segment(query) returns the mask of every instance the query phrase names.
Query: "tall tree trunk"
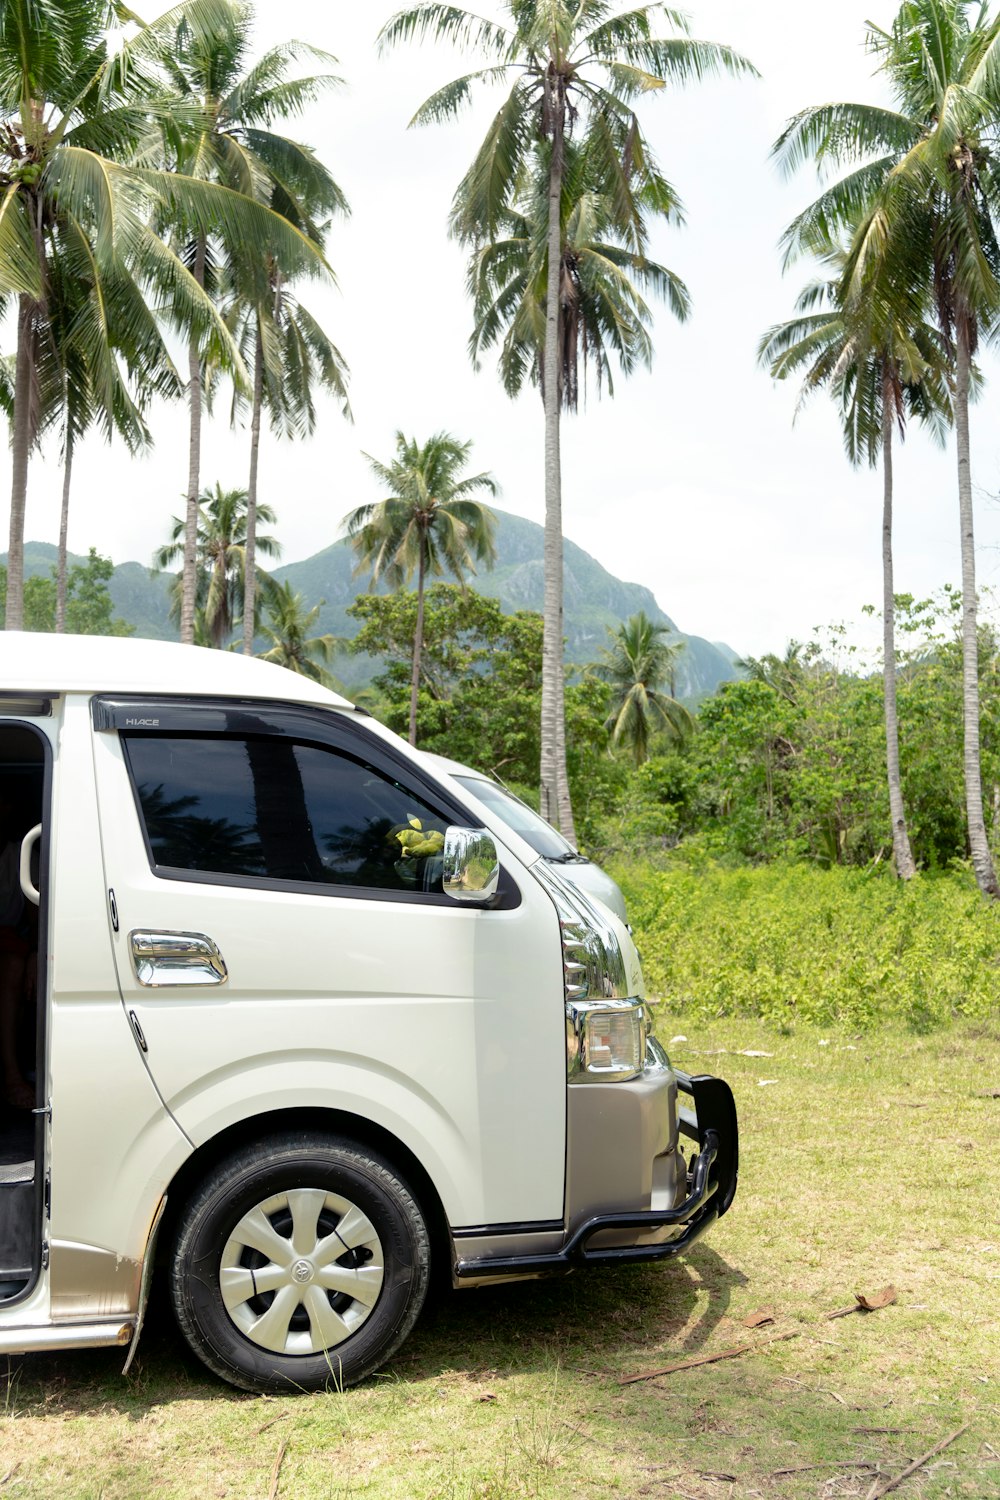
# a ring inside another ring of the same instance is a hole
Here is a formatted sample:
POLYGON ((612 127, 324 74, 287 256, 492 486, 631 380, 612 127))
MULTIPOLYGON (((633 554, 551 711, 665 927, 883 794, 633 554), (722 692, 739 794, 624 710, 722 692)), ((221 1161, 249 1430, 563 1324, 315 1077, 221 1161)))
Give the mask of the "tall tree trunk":
POLYGON ((224 650, 232 630, 232 615, 229 603, 230 597, 227 570, 228 548, 220 544, 215 552, 209 580, 209 584, 203 616, 203 625, 212 649, 224 650), (214 601, 216 606, 209 619, 209 604, 214 601))
POLYGON ((543 644, 541 714, 540 804, 542 815, 575 842, 565 763, 564 650, 563 638, 563 548, 561 506, 560 408, 561 404, 560 361, 561 200, 564 159, 564 129, 565 107, 561 77, 551 83, 557 93, 553 103, 553 134, 548 201, 548 253, 546 303, 546 328, 543 361, 545 492, 543 644))
POLYGON ((984 817, 980 755, 980 717, 978 679, 978 646, 973 505, 968 417, 970 362, 970 330, 965 317, 959 319, 957 334, 955 413, 958 465, 963 603, 962 641, 963 648, 964 773, 969 847, 978 887, 985 896, 996 897, 1000 892, 989 847, 984 817))
POLYGON ((65 438, 64 469, 57 562, 57 589, 55 623, 55 633, 64 633, 65 627, 67 596, 67 554, 68 518, 74 446, 72 432, 68 423, 65 438))
MULTIPOLYGON (((197 555, 198 499, 200 491, 200 472, 202 409, 203 404, 200 349, 197 340, 193 335, 189 342, 189 382, 188 389, 190 413, 189 462, 186 505, 180 636, 183 644, 193 644, 197 588, 197 555)), ((193 274, 200 287, 204 287, 207 249, 205 236, 198 236, 193 274)))
POLYGON ((418 571, 417 612, 415 627, 412 666, 408 740, 411 745, 417 746, 417 713, 424 626, 424 598, 426 542, 421 535, 418 571))
POLYGON ((910 880, 916 871, 907 831, 900 777, 894 630, 894 589, 892 539, 893 517, 893 474, 892 441, 897 387, 887 367, 883 372, 882 446, 884 478, 884 493, 882 535, 883 595, 884 706, 886 741, 886 761, 893 845, 897 875, 904 880, 910 880))
POLYGON ((250 657, 253 653, 254 627, 256 608, 256 536, 258 469, 263 391, 263 348, 258 316, 255 340, 255 353, 250 457, 244 562, 243 615, 243 654, 250 657))
POLYGON ((8 574, 5 625, 7 630, 22 630, 24 621, 24 598, 23 553, 28 467, 33 421, 31 411, 34 380, 34 302, 23 293, 19 299, 12 444, 12 477, 7 570, 8 574))

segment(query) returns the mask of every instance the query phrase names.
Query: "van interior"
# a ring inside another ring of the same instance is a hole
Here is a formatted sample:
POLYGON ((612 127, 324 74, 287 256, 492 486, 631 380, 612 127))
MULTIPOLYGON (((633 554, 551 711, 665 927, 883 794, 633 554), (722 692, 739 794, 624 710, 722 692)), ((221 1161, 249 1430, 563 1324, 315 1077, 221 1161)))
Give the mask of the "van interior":
POLYGON ((0 1041, 2 1045, 0 1080, 0 1302, 9 1301, 31 1288, 39 1261, 42 1214, 40 1196, 44 1117, 34 1110, 42 1101, 36 1080, 44 1075, 44 1005, 39 1002, 45 994, 45 892, 39 872, 45 870, 36 845, 31 876, 43 898, 38 906, 20 896, 19 868, 21 843, 27 832, 43 821, 45 794, 45 742, 33 727, 0 720, 0 1041))

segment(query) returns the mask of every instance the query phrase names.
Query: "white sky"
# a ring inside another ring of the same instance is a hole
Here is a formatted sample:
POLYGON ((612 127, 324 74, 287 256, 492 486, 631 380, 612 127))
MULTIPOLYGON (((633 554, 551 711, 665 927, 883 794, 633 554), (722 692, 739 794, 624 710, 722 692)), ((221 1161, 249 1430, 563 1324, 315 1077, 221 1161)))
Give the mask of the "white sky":
MULTIPOLYGON (((795 395, 755 367, 755 346, 764 329, 790 315, 805 269, 781 275, 776 245, 783 227, 816 192, 810 172, 784 184, 768 160, 769 147, 792 112, 828 98, 875 98, 879 87, 863 48, 865 18, 888 24, 895 7, 878 0, 694 0, 688 7, 696 35, 727 42, 752 58, 763 80, 712 82, 643 102, 642 123, 688 211, 684 230, 658 230, 651 252, 687 280, 695 308, 685 328, 657 312, 654 370, 617 383, 615 400, 593 398, 584 414, 563 424, 564 531, 618 576, 647 585, 680 628, 758 655, 833 621, 858 621, 862 605, 880 600, 880 475, 852 471, 843 456, 835 415, 820 399, 792 425, 795 395)), ((509 403, 491 365, 474 374, 465 353, 470 324, 462 253, 445 236, 449 201, 492 112, 489 103, 456 124, 406 132, 407 121, 424 96, 465 68, 450 48, 430 45, 378 59, 373 38, 397 5, 385 0, 258 0, 259 44, 300 37, 335 54, 348 85, 289 129, 318 148, 352 201, 353 218, 335 229, 328 248, 340 291, 310 290, 304 299, 319 314, 351 365, 352 428, 330 402, 314 439, 298 445, 265 440, 260 494, 277 509, 285 562, 303 558, 334 541, 346 510, 378 495, 360 452, 389 456, 396 428, 422 439, 441 427, 474 441, 473 464, 493 471, 502 485, 501 507, 542 522, 542 406, 535 391, 509 403)), ((147 563, 179 509, 186 480, 186 415, 180 405, 155 414, 156 452, 143 462, 89 439, 76 465, 69 547, 147 563)), ((915 429, 897 460, 896 587, 920 595, 959 578, 954 453, 938 451, 915 429)), ((973 476, 978 486, 979 580, 990 584, 1000 571, 1000 438, 993 422, 995 380, 973 418, 973 476)), ((203 483, 246 484, 248 435, 227 431, 228 400, 205 432, 203 483)), ((54 447, 31 467, 27 537, 56 540, 60 476, 54 447)))

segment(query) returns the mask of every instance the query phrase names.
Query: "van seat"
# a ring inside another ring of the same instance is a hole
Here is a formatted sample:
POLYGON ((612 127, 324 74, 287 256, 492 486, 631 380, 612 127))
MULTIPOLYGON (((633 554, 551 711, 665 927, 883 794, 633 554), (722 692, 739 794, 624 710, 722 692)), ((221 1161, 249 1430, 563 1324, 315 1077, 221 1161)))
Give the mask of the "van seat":
POLYGON ((34 1160, 30 1159, 26 1161, 0 1165, 0 1186, 18 1184, 32 1181, 34 1174, 34 1160))

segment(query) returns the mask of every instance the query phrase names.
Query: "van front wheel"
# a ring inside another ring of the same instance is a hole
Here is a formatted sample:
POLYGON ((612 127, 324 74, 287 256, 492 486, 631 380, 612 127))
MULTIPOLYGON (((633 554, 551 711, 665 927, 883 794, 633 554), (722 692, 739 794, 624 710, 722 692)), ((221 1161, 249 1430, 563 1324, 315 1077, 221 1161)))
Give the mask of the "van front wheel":
POLYGON ((426 1294, 430 1261, 429 1237, 415 1198, 391 1165, 374 1153, 344 1140, 306 1133, 290 1134, 253 1144, 217 1165, 185 1208, 174 1239, 171 1274, 174 1309, 186 1341, 205 1364, 228 1382, 244 1390, 269 1393, 355 1384, 381 1367, 402 1343, 417 1318, 426 1294))

